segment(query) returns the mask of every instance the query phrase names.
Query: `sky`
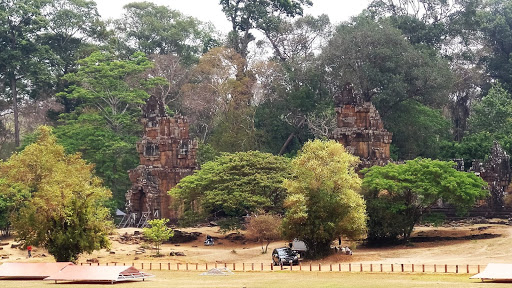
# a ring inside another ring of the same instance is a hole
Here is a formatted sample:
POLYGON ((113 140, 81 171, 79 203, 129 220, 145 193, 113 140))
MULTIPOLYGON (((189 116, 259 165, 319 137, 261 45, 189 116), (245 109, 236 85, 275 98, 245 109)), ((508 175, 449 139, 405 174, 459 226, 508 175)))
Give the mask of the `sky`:
MULTIPOLYGON (((230 24, 222 12, 221 7, 218 0, 146 0, 160 5, 164 5, 179 11, 188 16, 192 16, 204 22, 211 22, 219 30, 226 33, 230 30, 230 24)), ((313 0, 313 6, 309 8, 305 9, 305 14, 310 14, 316 16, 322 14, 326 14, 329 16, 331 23, 336 24, 348 20, 352 16, 359 14, 362 10, 368 6, 370 0, 313 0)), ((133 2, 141 2, 145 0, 103 0, 104 1, 97 1, 98 10, 100 14, 104 19, 111 18, 119 18, 122 14, 122 7, 127 4, 133 2)))

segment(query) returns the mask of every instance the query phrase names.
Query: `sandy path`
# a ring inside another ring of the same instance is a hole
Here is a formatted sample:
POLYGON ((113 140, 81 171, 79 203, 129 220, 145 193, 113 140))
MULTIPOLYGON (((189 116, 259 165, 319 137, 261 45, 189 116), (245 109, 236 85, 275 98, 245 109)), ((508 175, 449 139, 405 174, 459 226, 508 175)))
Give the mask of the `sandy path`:
MULTIPOLYGON (((375 263, 390 264, 394 263, 413 264, 457 264, 484 265, 488 263, 512 263, 512 227, 503 225, 474 225, 469 227, 443 228, 420 227, 416 229, 416 234, 432 236, 459 236, 484 233, 501 234, 501 237, 490 239, 444 241, 420 243, 416 243, 412 246, 399 246, 383 248, 372 248, 360 247, 355 250, 353 256, 341 255, 333 255, 321 260, 322 263, 375 263), (489 227, 481 231, 476 228, 483 226, 489 227)), ((224 239, 225 235, 219 233, 216 227, 182 229, 188 232, 199 232, 203 233, 199 239, 193 242, 178 244, 163 244, 161 253, 166 256, 158 258, 154 258, 150 249, 144 254, 135 255, 135 250, 141 246, 140 244, 127 245, 112 241, 112 254, 105 250, 97 251, 90 255, 83 255, 78 262, 84 262, 88 259, 95 258, 101 262, 136 263, 144 262, 183 263, 270 263, 270 252, 275 248, 284 246, 287 242, 283 241, 272 242, 269 247, 269 253, 263 255, 260 244, 250 240, 240 241, 224 239), (219 238, 214 246, 204 246, 203 241, 207 234, 219 238), (187 256, 168 256, 172 252, 183 252, 187 256)), ((26 261, 43 262, 53 261, 52 257, 40 257, 43 253, 47 254, 44 249, 35 248, 33 253, 36 257, 27 260, 25 250, 13 249, 7 244, 0 252, 0 256, 4 255, 10 258, 1 260, 0 262, 26 261)), ((116 230, 117 234, 131 233, 139 229, 128 228, 116 230)), ((1 242, 12 242, 12 239, 5 239, 1 242)))

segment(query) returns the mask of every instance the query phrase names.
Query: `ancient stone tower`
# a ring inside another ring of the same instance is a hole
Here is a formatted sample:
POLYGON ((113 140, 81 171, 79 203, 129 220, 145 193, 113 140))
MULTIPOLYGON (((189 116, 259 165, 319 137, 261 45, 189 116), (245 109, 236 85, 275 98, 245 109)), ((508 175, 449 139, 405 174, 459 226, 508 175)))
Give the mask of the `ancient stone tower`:
POLYGON ((196 160, 197 142, 189 138, 189 125, 186 117, 180 116, 170 117, 166 115, 163 103, 158 98, 151 96, 144 107, 142 121, 144 128, 143 138, 137 143, 137 150, 139 154, 140 164, 137 168, 129 171, 129 176, 132 183, 131 189, 126 193, 127 211, 132 218, 127 225, 142 223, 147 219, 161 218, 176 219, 178 215, 169 208, 172 201, 167 192, 186 176, 191 175, 198 166, 196 160))
POLYGON ((360 169, 378 165, 383 166, 390 162, 390 146, 392 139, 392 134, 383 128, 383 123, 377 110, 370 102, 364 102, 354 93, 352 84, 346 84, 341 94, 335 98, 337 121, 337 127, 333 132, 331 138, 344 145, 347 150, 352 154, 360 157, 361 162, 358 168, 360 169))

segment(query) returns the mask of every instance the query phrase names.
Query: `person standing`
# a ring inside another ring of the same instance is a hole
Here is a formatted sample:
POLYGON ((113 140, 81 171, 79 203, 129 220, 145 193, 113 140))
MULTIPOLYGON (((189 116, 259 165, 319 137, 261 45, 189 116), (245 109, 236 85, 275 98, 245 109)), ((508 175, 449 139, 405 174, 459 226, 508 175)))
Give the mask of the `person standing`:
POLYGON ((28 258, 31 258, 32 257, 31 253, 32 251, 32 246, 28 245, 30 246, 27 246, 28 256, 28 258))

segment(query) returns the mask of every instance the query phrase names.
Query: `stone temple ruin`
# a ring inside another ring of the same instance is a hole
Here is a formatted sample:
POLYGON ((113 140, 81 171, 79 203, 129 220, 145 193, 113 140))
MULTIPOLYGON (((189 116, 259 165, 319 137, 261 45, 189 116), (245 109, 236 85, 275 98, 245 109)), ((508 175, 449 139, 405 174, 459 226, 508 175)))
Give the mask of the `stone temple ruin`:
MULTIPOLYGON (((489 156, 485 161, 479 160, 473 160, 472 165, 468 172, 474 173, 488 183, 489 197, 484 200, 479 200, 470 212, 470 216, 501 217, 508 217, 512 211, 510 207, 506 207, 505 202, 506 197, 510 194, 509 188, 512 178, 512 172, 510 166, 510 157, 495 140, 489 156)), ((450 205, 446 205, 443 201, 439 201, 438 205, 431 210, 434 212, 441 212, 450 216, 456 216, 455 211, 450 205)), ((465 171, 464 163, 464 159, 453 159, 456 164, 454 168, 460 171, 465 171)))
MULTIPOLYGON (((348 152, 359 157, 361 161, 358 170, 376 165, 383 166, 391 162, 390 155, 390 146, 393 134, 384 129, 383 123, 377 110, 370 102, 364 102, 353 90, 353 84, 347 83, 339 95, 335 97, 335 102, 337 118, 337 128, 332 132, 331 138, 344 145, 348 152)), ((510 166, 510 156, 495 142, 490 155, 486 161, 474 161, 470 170, 480 177, 489 184, 490 197, 477 204, 471 213, 472 215, 493 216, 505 215, 511 212, 511 208, 505 208, 505 201, 511 181, 512 173, 510 166)), ((438 206, 434 210, 455 216, 455 211, 450 207, 444 205, 441 200, 438 206)), ((464 159, 456 159, 456 169, 464 172, 464 159)))
POLYGON ((352 154, 360 157, 361 161, 358 169, 367 168, 376 165, 383 166, 390 162, 390 146, 392 139, 392 133, 384 129, 383 123, 379 114, 375 107, 369 102, 363 102, 357 94, 354 94, 353 85, 349 83, 345 85, 340 95, 335 98, 337 121, 337 127, 332 133, 331 138, 342 144, 352 154))
POLYGON ((127 214, 121 222, 119 227, 134 226, 143 227, 148 219, 162 218, 176 219, 178 215, 169 208, 172 203, 172 198, 166 193, 172 188, 183 178, 193 173, 199 167, 196 160, 197 142, 189 138, 189 125, 186 117, 180 116, 169 117, 165 112, 163 102, 152 95, 148 100, 146 105, 143 109, 143 119, 144 133, 142 138, 136 145, 140 160, 140 165, 136 168, 129 171, 129 176, 132 183, 131 189, 127 192, 126 197, 127 214))
POLYGON ((489 184, 490 195, 488 200, 486 201, 485 206, 492 211, 497 212, 505 210, 505 195, 506 197, 508 187, 511 181, 510 157, 502 148, 499 144, 495 141, 491 150, 491 154, 486 161, 474 161, 470 170, 480 177, 489 184))

